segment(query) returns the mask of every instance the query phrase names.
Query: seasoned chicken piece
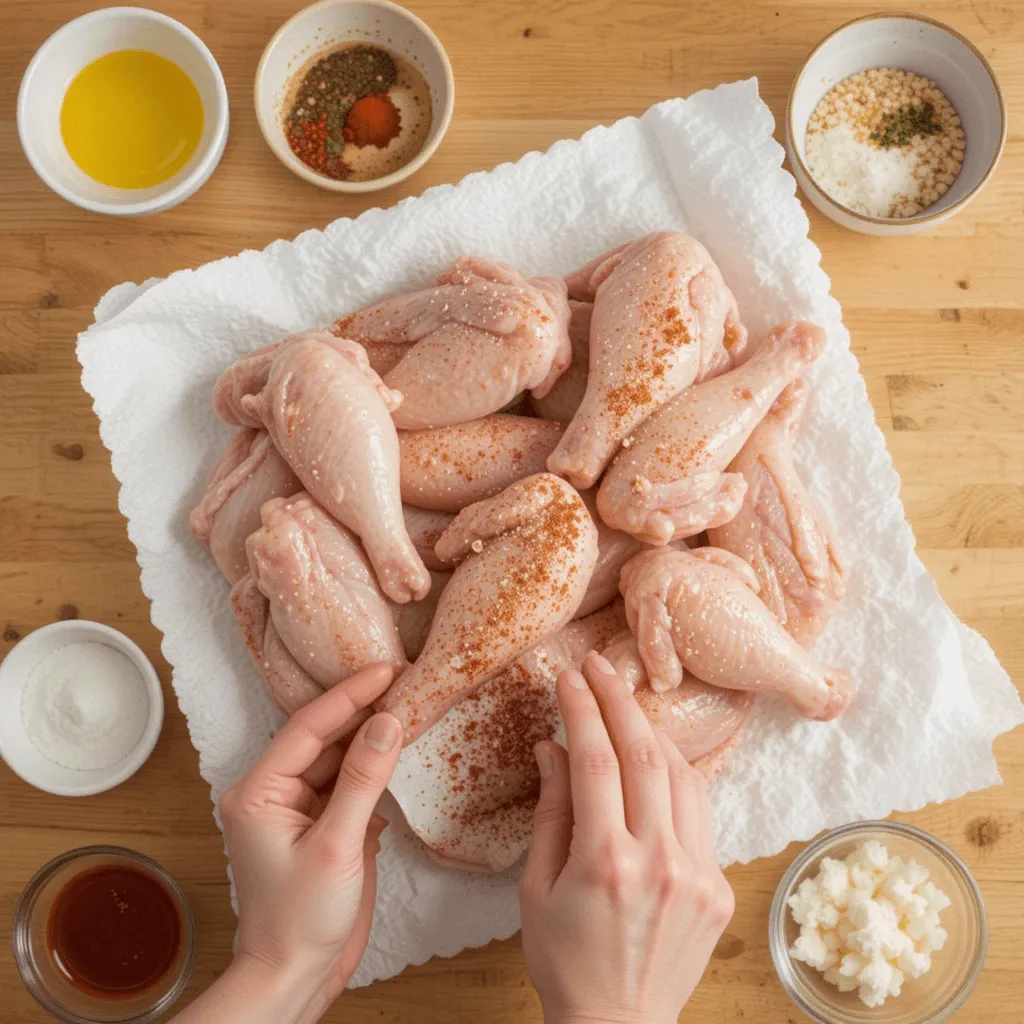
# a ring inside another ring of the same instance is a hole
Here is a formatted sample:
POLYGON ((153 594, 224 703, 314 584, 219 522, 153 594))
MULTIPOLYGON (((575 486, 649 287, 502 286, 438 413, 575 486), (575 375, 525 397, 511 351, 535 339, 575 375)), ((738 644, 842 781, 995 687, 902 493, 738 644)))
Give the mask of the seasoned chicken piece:
POLYGON ((705 380, 733 366, 746 345, 746 332, 740 322, 735 301, 707 251, 692 238, 672 231, 642 237, 599 258, 569 278, 574 298, 593 299, 588 377, 584 398, 556 450, 548 460, 548 469, 569 479, 579 489, 592 487, 624 440, 655 411, 695 381, 705 380))
POLYGON ((569 299, 570 317, 568 330, 572 353, 572 360, 568 368, 559 378, 545 397, 532 399, 533 407, 539 415, 545 419, 568 423, 573 418, 582 402, 586 390, 590 353, 590 331, 593 309, 593 302, 583 302, 569 299))
POLYGON ((569 312, 564 281, 544 276, 528 280, 511 267, 474 257, 459 260, 439 276, 435 287, 388 299, 335 321, 331 332, 365 345, 389 386, 401 390, 405 402, 393 413, 396 426, 412 430, 444 426, 480 418, 503 409, 524 389, 543 397, 569 364, 571 353, 568 331, 569 312))
POLYGON ((748 486, 740 512, 728 523, 709 531, 710 544, 738 555, 752 567, 760 583, 760 597, 790 635, 805 647, 811 647, 846 594, 846 566, 826 517, 801 480, 793 462, 793 446, 810 392, 805 381, 799 378, 786 387, 729 467, 729 472, 741 473, 748 486))
POLYGON ((598 536, 598 557, 582 603, 576 613, 576 620, 588 616, 612 602, 619 596, 619 584, 621 569, 632 557, 648 545, 627 534, 607 526, 599 517, 596 510, 596 496, 593 490, 579 492, 597 528, 598 536))
POLYGON ((440 599, 426 646, 417 661, 398 677, 378 705, 404 722, 406 744, 414 741, 456 703, 540 641, 561 628, 572 618, 583 598, 597 558, 597 531, 578 493, 565 482, 549 474, 539 474, 513 484, 497 496, 471 506, 459 513, 435 546, 438 558, 458 566, 440 599))
POLYGON ((260 509, 265 502, 277 497, 289 497, 302 489, 301 483, 275 448, 265 432, 246 427, 238 432, 222 454, 208 481, 206 492, 189 519, 192 535, 209 549, 219 569, 232 585, 249 571, 245 545, 248 535, 261 527, 260 509))
POLYGON ((741 473, 725 471, 782 389, 825 350, 825 332, 811 323, 790 320, 774 328, 763 345, 739 368, 685 390, 644 423, 623 447, 603 479, 598 494, 598 511, 607 524, 653 544, 664 544, 674 538, 691 536, 729 521, 739 512, 747 484, 741 473))
POLYGON ((254 664, 264 680, 268 694, 275 705, 288 716, 320 696, 324 691, 295 660, 282 642, 270 617, 270 603, 250 575, 246 574, 232 587, 231 606, 254 664))
POLYGON ((375 570, 382 590, 396 603, 424 597, 430 588, 430 578, 406 531, 400 496, 398 435, 388 413, 400 403, 401 395, 386 388, 367 363, 365 352, 358 344, 321 333, 309 332, 281 344, 261 392, 240 397, 241 408, 263 422, 274 444, 310 493, 332 516, 359 536, 375 570))
POLYGON ((680 685, 665 691, 658 691, 651 687, 634 634, 627 629, 613 638, 601 652, 631 688, 637 701, 651 722, 661 728, 689 762, 709 776, 722 772, 738 741, 739 734, 750 712, 757 694, 713 686, 691 677, 685 677, 680 685))
POLYGON ((394 621, 400 635, 407 659, 411 662, 418 658, 426 643, 441 594, 451 578, 452 572, 431 572, 431 589, 427 596, 421 600, 402 604, 392 604, 391 608, 394 621))
POLYGON ((402 500, 420 508, 456 512, 475 502, 492 497, 516 481, 544 470, 547 457, 555 447, 564 429, 564 424, 517 415, 495 414, 480 419, 439 428, 399 432, 401 458, 400 475, 402 500))
POLYGON ((247 546, 251 577, 270 603, 270 617, 283 643, 299 665, 323 689, 331 688, 363 668, 381 662, 389 662, 399 670, 406 666, 405 654, 389 603, 379 589, 374 571, 356 537, 333 519, 306 493, 265 503, 262 510, 263 528, 250 535, 247 546))
POLYGON ((426 510, 403 504, 403 518, 411 541, 430 573, 448 571, 450 567, 435 555, 434 548, 444 531, 454 518, 455 513, 426 510))
POLYGON ((704 682, 730 689, 775 692, 787 698, 804 716, 820 720, 834 719, 845 709, 855 693, 856 683, 846 672, 820 665, 785 632, 754 592, 757 584, 748 566, 739 559, 711 547, 688 553, 662 548, 637 555, 623 568, 621 586, 626 603, 627 617, 653 688, 660 690, 672 689, 682 683, 684 669, 704 682))

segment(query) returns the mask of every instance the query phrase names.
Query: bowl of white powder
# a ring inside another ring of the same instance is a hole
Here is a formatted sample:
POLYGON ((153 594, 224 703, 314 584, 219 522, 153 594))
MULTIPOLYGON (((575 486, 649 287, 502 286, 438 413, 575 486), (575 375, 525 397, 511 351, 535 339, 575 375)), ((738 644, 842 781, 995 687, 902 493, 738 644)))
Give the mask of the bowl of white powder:
POLYGON ((970 41, 947 25, 917 14, 888 13, 863 17, 838 28, 815 48, 792 84, 786 114, 786 142, 791 168, 804 194, 817 209, 838 224, 865 234, 894 235, 916 233, 950 218, 974 198, 993 174, 1005 143, 1008 117, 999 85, 988 61, 970 41))
POLYGON ((950 1020, 971 994, 983 967, 987 946, 987 918, 979 886, 962 860, 944 843, 919 829, 896 822, 872 821, 847 825, 831 831, 806 847, 779 882, 770 912, 769 939, 774 965, 785 990, 809 1017, 820 1024, 937 1024, 950 1020))
POLYGON ((114 788, 135 773, 152 753, 162 727, 164 707, 160 683, 154 668, 139 647, 125 635, 103 624, 77 620, 60 622, 40 628, 17 643, 0 666, 0 757, 25 781, 42 790, 63 796, 86 796, 114 788))

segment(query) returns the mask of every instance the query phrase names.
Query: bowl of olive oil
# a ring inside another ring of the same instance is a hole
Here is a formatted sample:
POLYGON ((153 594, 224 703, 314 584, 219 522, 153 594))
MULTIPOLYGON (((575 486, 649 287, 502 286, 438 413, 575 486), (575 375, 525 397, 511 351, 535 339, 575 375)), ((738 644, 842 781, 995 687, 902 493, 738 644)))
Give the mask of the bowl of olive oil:
POLYGON ((208 47, 187 27, 162 14, 142 8, 124 7, 97 10, 65 24, 40 47, 23 75, 17 113, 20 142, 34 170, 51 189, 69 201, 88 210, 125 216, 153 213, 170 208, 192 195, 212 174, 224 150, 228 132, 228 102, 223 77, 208 47))

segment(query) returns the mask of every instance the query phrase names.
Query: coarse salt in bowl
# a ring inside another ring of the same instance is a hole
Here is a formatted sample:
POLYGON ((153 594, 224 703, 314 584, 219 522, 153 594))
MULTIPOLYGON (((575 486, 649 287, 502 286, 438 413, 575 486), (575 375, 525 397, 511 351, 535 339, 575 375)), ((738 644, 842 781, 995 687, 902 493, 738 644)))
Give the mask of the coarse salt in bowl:
POLYGON ((39 789, 62 796, 86 796, 112 789, 133 775, 147 759, 155 746, 163 724, 164 704, 160 682, 155 670, 141 649, 125 635, 103 624, 82 620, 70 620, 41 627, 20 641, 0 664, 0 757, 24 780, 39 789), (128 659, 138 673, 139 685, 144 688, 148 706, 148 715, 141 736, 129 752, 113 763, 99 768, 77 768, 59 764, 39 750, 27 731, 23 715, 23 697, 33 671, 43 658, 62 647, 78 643, 98 643, 113 649, 128 659))
POLYGON ((884 13, 857 19, 837 29, 816 47, 792 84, 786 114, 786 144, 792 170, 804 194, 821 213, 843 226, 868 235, 898 235, 914 233, 933 226, 953 216, 976 196, 995 170, 1006 139, 1008 115, 994 71, 980 51, 961 34, 933 19, 911 13, 884 13), (807 126, 817 104, 831 88, 857 72, 891 66, 928 78, 947 96, 960 117, 967 138, 963 165, 952 185, 935 203, 911 217, 877 217, 858 212, 829 195, 812 177, 806 157, 807 126))

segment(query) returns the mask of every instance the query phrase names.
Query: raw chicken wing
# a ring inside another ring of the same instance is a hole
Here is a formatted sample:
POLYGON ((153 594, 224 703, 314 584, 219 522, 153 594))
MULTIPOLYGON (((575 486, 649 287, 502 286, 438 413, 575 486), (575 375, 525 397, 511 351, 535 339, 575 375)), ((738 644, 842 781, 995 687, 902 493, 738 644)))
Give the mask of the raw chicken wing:
POLYGON ((809 393, 806 383, 799 378, 784 390, 729 467, 729 472, 742 474, 748 488, 740 511, 732 521, 709 531, 710 544, 738 555, 752 567, 760 583, 760 597, 790 635, 807 648, 812 645, 845 595, 846 567, 825 516, 800 479, 793 462, 793 446, 809 393))
POLYGON ((468 507, 458 515, 435 546, 441 560, 459 564, 441 596, 426 645, 418 660, 399 677, 378 704, 404 722, 406 744, 414 741, 457 702, 571 619, 583 598, 597 558, 597 531, 579 494, 564 481, 549 474, 539 474, 516 483, 497 496, 468 507))
POLYGON ((262 508, 263 528, 250 535, 247 545, 251 577, 270 604, 270 616, 279 637, 300 667, 323 689, 331 688, 361 669, 379 662, 389 662, 398 669, 406 667, 405 653, 389 604, 379 589, 376 577, 356 537, 333 519, 305 493, 268 502, 262 508))
POLYGON ((626 601, 627 617, 653 688, 668 690, 682 683, 684 669, 704 682, 731 689, 776 692, 785 697, 805 716, 825 721, 837 717, 849 703, 856 689, 854 681, 846 672, 820 665, 785 632, 751 587, 749 566, 741 576, 741 560, 712 548, 688 552, 662 548, 637 555, 623 568, 621 588, 626 601))
POLYGON ((495 414, 484 418, 441 428, 399 432, 401 458, 400 475, 402 499, 412 505, 425 509, 457 512, 469 505, 497 494, 516 481, 544 470, 547 458, 562 435, 564 424, 517 415, 495 414))
POLYGON ((588 378, 584 398, 547 466, 582 490, 594 484, 622 442, 657 409, 695 381, 704 380, 733 366, 746 345, 746 332, 739 320, 736 303, 706 249, 692 238, 676 232, 661 232, 641 238, 602 256, 569 278, 577 298, 593 298, 588 378))
POLYGON ((401 396, 385 387, 367 363, 365 352, 358 344, 312 332, 283 344, 272 364, 266 384, 259 394, 241 397, 241 407, 257 416, 265 425, 275 445, 310 493, 334 518, 358 535, 373 565, 382 590, 398 603, 423 597, 429 590, 430 578, 406 531, 400 496, 398 436, 388 412, 401 402, 401 396))
POLYGON ((301 490, 301 483, 275 448, 266 432, 245 428, 238 432, 221 456, 210 477, 203 499, 190 516, 190 527, 195 538, 208 547, 216 563, 230 584, 234 584, 249 570, 245 546, 248 536, 261 527, 260 509, 265 502, 277 497, 287 497, 301 490))
POLYGON ((438 277, 436 287, 394 297, 335 321, 332 332, 368 346, 376 364, 383 368, 398 355, 398 360, 383 373, 387 385, 401 391, 405 401, 394 413, 395 424, 402 429, 438 427, 480 418, 505 408, 523 389, 544 396, 571 361, 568 332, 569 311, 564 281, 546 276, 528 280, 511 267, 479 258, 460 259, 438 277), (403 356, 397 347, 409 349, 403 356))
POLYGON ((598 511, 607 524, 653 544, 664 544, 676 537, 688 537, 730 521, 739 511, 747 486, 741 473, 725 471, 782 389, 825 350, 825 332, 811 323, 790 320, 774 328, 763 346, 737 369, 687 389, 646 421, 626 443, 603 479, 598 494, 598 511))
POLYGON ((532 403, 537 413, 545 419, 568 423, 573 418, 582 402, 586 390, 590 353, 590 331, 593 309, 593 303, 569 299, 570 317, 568 330, 572 353, 572 360, 568 368, 543 398, 534 397, 532 403))

